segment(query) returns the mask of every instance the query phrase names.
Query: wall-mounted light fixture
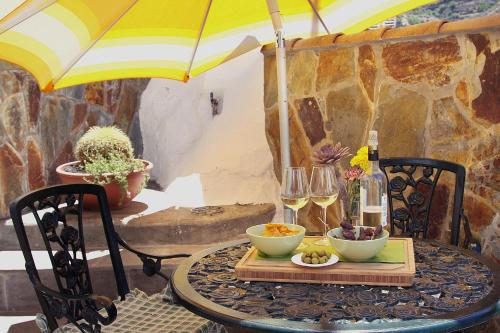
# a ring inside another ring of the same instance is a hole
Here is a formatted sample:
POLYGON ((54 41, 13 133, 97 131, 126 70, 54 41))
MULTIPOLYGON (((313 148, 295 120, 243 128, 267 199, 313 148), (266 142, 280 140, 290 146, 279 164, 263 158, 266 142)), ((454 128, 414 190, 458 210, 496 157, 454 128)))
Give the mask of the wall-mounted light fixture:
POLYGON ((215 96, 213 92, 210 92, 210 99, 212 110, 212 116, 214 117, 222 113, 222 107, 223 101, 222 97, 218 96, 215 96))

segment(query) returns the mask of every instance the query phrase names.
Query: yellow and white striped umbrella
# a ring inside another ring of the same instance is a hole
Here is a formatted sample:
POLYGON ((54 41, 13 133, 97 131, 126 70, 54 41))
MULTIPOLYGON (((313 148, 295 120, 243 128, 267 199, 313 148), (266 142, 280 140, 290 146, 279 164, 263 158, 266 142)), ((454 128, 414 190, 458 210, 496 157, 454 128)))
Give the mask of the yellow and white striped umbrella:
MULTIPOLYGON (((140 77, 160 77, 184 81, 253 48, 276 40, 265 0, 0 0, 0 58, 21 66, 33 74, 44 91, 95 81, 140 77)), ((361 31, 386 19, 433 1, 429 0, 280 0, 279 5, 287 38, 300 37, 336 32, 353 33, 361 31)))

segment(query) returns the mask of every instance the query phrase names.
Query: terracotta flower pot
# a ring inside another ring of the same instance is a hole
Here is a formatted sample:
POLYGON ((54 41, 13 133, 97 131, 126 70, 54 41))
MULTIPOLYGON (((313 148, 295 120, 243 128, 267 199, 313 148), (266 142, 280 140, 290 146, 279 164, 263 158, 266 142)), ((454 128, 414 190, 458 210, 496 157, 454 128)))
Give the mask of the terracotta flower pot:
MULTIPOLYGON (((141 160, 145 166, 145 170, 138 172, 131 172, 128 176, 128 189, 129 195, 124 195, 123 197, 122 189, 118 183, 114 181, 103 186, 105 190, 109 204, 111 209, 120 209, 128 206, 134 197, 138 194, 141 189, 141 185, 144 181, 145 175, 149 173, 153 166, 151 162, 145 160, 141 160)), ((66 184, 83 183, 89 183, 85 179, 91 178, 91 175, 87 173, 77 173, 65 171, 65 167, 70 166, 78 165, 80 161, 74 161, 60 165, 55 169, 62 183, 66 184)), ((97 198, 93 196, 89 196, 85 201, 84 208, 91 210, 98 210, 97 198)))

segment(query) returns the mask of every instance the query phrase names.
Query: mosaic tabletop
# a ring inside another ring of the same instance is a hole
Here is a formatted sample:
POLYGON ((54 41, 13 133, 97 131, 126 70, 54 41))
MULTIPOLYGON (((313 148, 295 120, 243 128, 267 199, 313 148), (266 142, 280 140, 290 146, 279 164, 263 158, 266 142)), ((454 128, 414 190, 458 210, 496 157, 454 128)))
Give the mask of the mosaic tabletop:
MULTIPOLYGON (((225 316, 233 317, 238 314, 242 320, 273 323, 278 326, 305 327, 292 324, 300 323, 318 328, 331 326, 344 327, 360 324, 375 326, 381 323, 418 321, 422 319, 456 319, 464 317, 479 320, 477 313, 490 309, 490 317, 494 311, 500 295, 498 283, 498 269, 480 257, 454 247, 441 245, 435 242, 414 241, 416 268, 414 286, 406 288, 397 287, 330 285, 266 282, 248 282, 237 280, 234 270, 236 264, 250 247, 250 243, 244 242, 206 252, 185 264, 183 273, 193 297, 186 296, 182 286, 174 281, 174 286, 183 301, 200 308, 200 314, 204 314, 203 308, 210 309, 212 319, 224 321, 225 316), (214 313, 221 313, 220 318, 214 317, 214 313)), ((180 271, 173 276, 179 281, 180 271)))

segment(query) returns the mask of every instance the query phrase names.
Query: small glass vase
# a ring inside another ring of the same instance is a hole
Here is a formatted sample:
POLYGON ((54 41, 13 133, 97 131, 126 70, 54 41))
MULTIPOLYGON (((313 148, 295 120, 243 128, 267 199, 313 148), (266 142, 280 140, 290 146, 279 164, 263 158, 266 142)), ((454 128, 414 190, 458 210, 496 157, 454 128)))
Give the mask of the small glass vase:
POLYGON ((358 226, 360 222, 360 200, 359 196, 357 196, 350 201, 349 206, 349 207, 348 219, 352 226, 358 226))

